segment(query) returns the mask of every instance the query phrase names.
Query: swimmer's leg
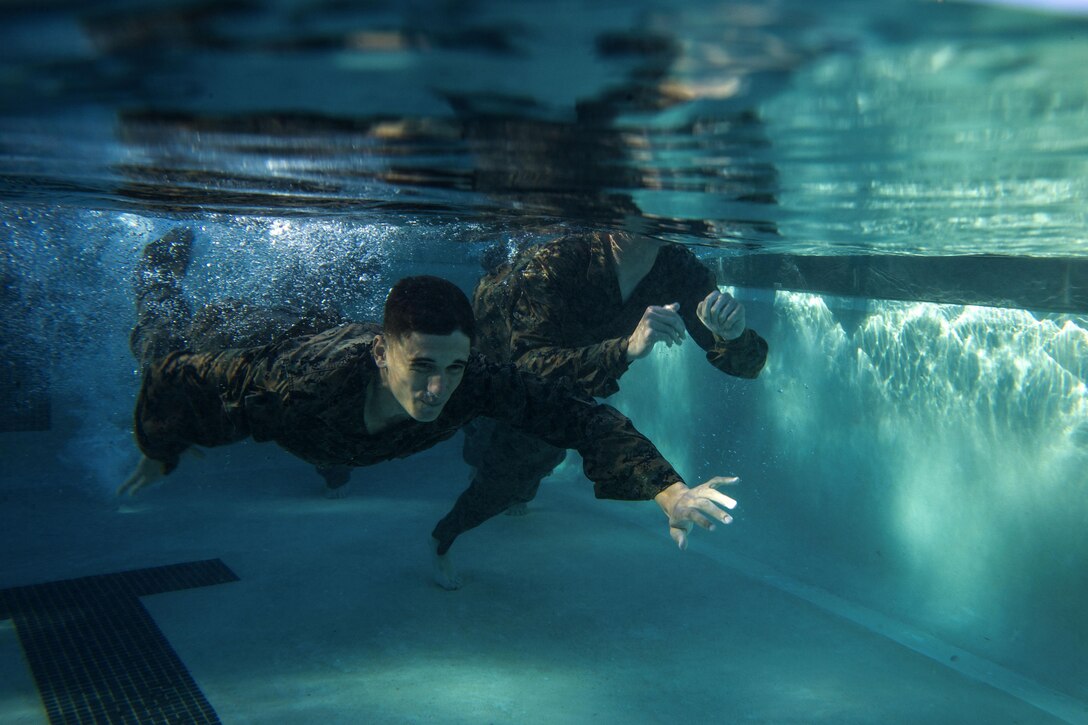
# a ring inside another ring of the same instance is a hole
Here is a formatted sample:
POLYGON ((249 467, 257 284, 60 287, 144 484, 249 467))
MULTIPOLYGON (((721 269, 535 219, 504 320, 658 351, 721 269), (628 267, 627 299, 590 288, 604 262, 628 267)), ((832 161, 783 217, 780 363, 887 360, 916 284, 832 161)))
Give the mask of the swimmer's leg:
POLYGON ((194 232, 184 227, 177 227, 145 247, 138 263, 133 280, 136 303, 137 320, 130 337, 130 348, 142 367, 170 352, 184 349, 187 345, 186 334, 192 315, 181 286, 191 259, 194 232))
POLYGON ((449 553, 438 554, 439 541, 432 537, 429 542, 432 559, 433 578, 438 585, 444 589, 452 591, 461 588, 462 581, 455 568, 449 553))

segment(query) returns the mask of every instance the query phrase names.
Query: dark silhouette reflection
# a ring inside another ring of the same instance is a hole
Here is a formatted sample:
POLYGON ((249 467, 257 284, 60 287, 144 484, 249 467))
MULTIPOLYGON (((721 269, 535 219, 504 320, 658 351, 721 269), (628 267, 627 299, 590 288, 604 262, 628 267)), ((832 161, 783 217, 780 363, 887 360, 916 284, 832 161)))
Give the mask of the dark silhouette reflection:
MULTIPOLYGON (((428 27, 403 25, 400 17, 406 10, 397 2, 320 2, 298 3, 274 13, 265 3, 254 0, 209 0, 181 5, 157 5, 90 8, 83 15, 83 25, 89 37, 102 52, 121 55, 159 54, 165 49, 198 49, 237 52, 296 52, 340 50, 379 51, 423 49, 446 49, 475 51, 504 55, 521 53, 518 41, 520 29, 504 25, 432 23, 428 27), (396 26, 389 25, 392 18, 398 21, 396 26)), ((422 13, 414 22, 425 21, 429 14, 422 13)))
MULTIPOLYGON (((487 19, 470 3, 450 3, 419 14, 385 3, 305 2, 274 14, 260 4, 236 0, 112 11, 83 10, 84 26, 102 56, 89 67, 59 64, 52 70, 63 86, 107 95, 128 88, 119 109, 119 136, 128 151, 113 168, 113 178, 17 179, 22 193, 108 196, 121 206, 164 211, 297 214, 378 212, 420 219, 467 219, 504 236, 577 230, 627 229, 669 240, 759 252, 781 249, 776 225, 778 182, 771 144, 756 107, 818 49, 804 49, 778 20, 731 19, 713 41, 669 33, 670 21, 648 15, 637 28, 602 28, 592 39, 592 52, 611 80, 559 107, 529 87, 521 96, 503 84, 478 83, 472 91, 438 83, 425 91, 437 113, 262 110, 243 102, 234 110, 192 99, 215 88, 195 72, 214 52, 230 59, 289 56, 296 59, 345 50, 366 57, 396 52, 420 65, 413 82, 427 76, 430 49, 455 49, 471 56, 483 72, 539 51, 532 27, 487 19)), ((1080 262, 1013 261, 999 257, 909 259, 871 256, 826 259, 760 254, 722 260, 722 282, 880 297, 1020 305, 1043 310, 1079 311, 1086 308, 1080 262)), ((323 90, 333 97, 347 91, 340 80, 323 90)))
POLYGON ((766 145, 757 115, 745 112, 730 121, 724 134, 717 134, 711 142, 718 152, 734 157, 728 170, 698 163, 695 155, 701 153, 703 141, 692 135, 692 129, 671 130, 665 133, 609 126, 599 121, 564 123, 506 116, 466 115, 465 130, 477 155, 472 188, 502 202, 502 207, 518 209, 528 220, 563 222, 594 228, 616 228, 635 224, 641 233, 679 237, 691 242, 745 241, 753 243, 777 232, 771 213, 758 207, 774 205, 777 177, 772 165, 746 157, 750 149, 766 145), (705 219, 655 214, 639 205, 639 194, 707 195, 713 202, 705 219), (660 153, 683 159, 684 168, 676 169, 652 161, 660 153), (743 214, 727 217, 729 211, 743 209, 743 214))
MULTIPOLYGON (((279 214, 371 210, 418 215, 465 216, 509 230, 538 230, 559 224, 590 228, 635 226, 640 232, 686 242, 716 243, 742 240, 749 247, 778 234, 770 208, 776 204, 777 173, 768 158, 769 143, 757 112, 741 107, 660 129, 624 116, 655 112, 689 100, 697 93, 669 75, 680 53, 680 43, 668 34, 637 29, 629 32, 604 31, 593 45, 600 61, 624 68, 617 80, 566 109, 552 108, 537 98, 489 90, 471 92, 434 89, 433 93, 453 115, 429 116, 379 115, 348 116, 301 112, 216 113, 165 109, 156 104, 120 113, 120 136, 141 161, 115 168, 124 180, 115 193, 129 202, 183 211, 213 208, 228 212, 272 210, 279 214), (689 197, 696 214, 669 215, 669 198, 689 197), (644 196, 661 197, 653 210, 640 202, 644 196)), ((143 43, 159 36, 158 23, 144 23, 143 43)), ((200 28, 206 23, 203 14, 193 13, 185 17, 200 28)), ((113 40, 129 49, 136 43, 124 33, 113 40)), ((403 36, 421 37, 423 30, 410 28, 403 36)), ((491 52, 509 52, 508 46, 494 43, 491 52)), ((192 29, 180 37, 202 34, 192 29)))
POLYGON ((149 112, 123 114, 120 133, 128 145, 142 148, 150 163, 117 167, 126 181, 116 190, 120 196, 179 209, 217 207, 227 211, 265 208, 282 211, 382 209, 388 211, 455 214, 472 211, 513 226, 565 223, 590 226, 617 225, 633 216, 644 217, 651 230, 711 240, 725 227, 735 238, 753 240, 775 232, 773 219, 757 215, 758 207, 775 204, 776 173, 768 163, 743 158, 748 149, 766 147, 757 115, 747 112, 719 125, 709 137, 692 142, 667 134, 615 128, 598 120, 566 122, 476 111, 477 105, 495 106, 495 98, 450 97, 457 119, 347 119, 298 114, 216 116, 149 112), (699 220, 644 215, 634 197, 639 191, 708 194, 719 211, 733 204, 748 213, 742 217, 699 220), (676 156, 703 153, 705 144, 734 160, 728 170, 694 162, 681 171, 654 166, 652 156, 660 150, 676 156), (298 169, 298 174, 268 176, 229 170, 231 161, 241 168, 256 152, 298 169), (198 138, 202 155, 217 160, 218 167, 199 168, 206 160, 189 152, 198 138), (676 141, 690 148, 669 148, 676 141))
MULTIPOLYGON (((563 20, 584 39, 570 63, 561 54, 572 46, 556 32, 561 26, 543 5, 520 8, 463 0, 423 2, 316 0, 274 5, 253 0, 189 0, 167 3, 84 4, 59 0, 48 11, 19 2, 6 12, 31 30, 57 13, 74 22, 63 25, 78 48, 46 52, 0 81, 0 96, 27 109, 49 110, 88 102, 117 112, 120 149, 100 147, 100 156, 73 168, 60 149, 32 177, 18 168, 0 168, 0 192, 25 200, 94 199, 94 206, 143 211, 299 214, 377 212, 487 220, 505 227, 536 228, 545 224, 616 225, 640 217, 652 232, 709 241, 774 235, 774 219, 764 212, 775 203, 775 177, 761 120, 745 100, 662 127, 627 115, 650 114, 700 99, 706 88, 689 84, 673 72, 689 50, 651 13, 624 29, 591 11, 563 20), (672 215, 666 202, 651 210, 640 197, 647 195, 704 195, 682 215, 672 215), (583 74, 596 78, 576 94, 564 95, 563 79, 583 74), (516 81, 526 73, 523 95, 516 81)), ((14 158, 18 147, 2 148, 14 158)))
POLYGON ((759 254, 730 260, 719 268, 719 280, 724 283, 748 287, 806 291, 852 297, 1020 308, 1038 312, 1081 313, 1088 311, 1088 260, 1071 258, 1035 258, 989 255, 922 257, 879 255, 821 257, 777 254, 759 254))

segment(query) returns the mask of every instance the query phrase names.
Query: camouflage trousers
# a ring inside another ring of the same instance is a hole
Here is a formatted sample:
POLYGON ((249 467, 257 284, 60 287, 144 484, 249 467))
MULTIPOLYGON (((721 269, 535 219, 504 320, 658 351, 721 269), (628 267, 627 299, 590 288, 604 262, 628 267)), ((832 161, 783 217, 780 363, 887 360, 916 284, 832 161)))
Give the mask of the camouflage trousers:
MULTIPOLYGON (((261 346, 303 335, 314 334, 347 322, 338 311, 315 307, 305 309, 260 306, 229 298, 204 305, 194 315, 183 290, 184 264, 174 263, 173 269, 161 253, 165 237, 148 247, 138 265, 133 282, 137 319, 130 336, 130 349, 142 368, 171 352, 183 350, 213 353, 228 349, 261 346)), ((346 466, 320 467, 316 468, 325 480, 329 489, 339 488, 348 483, 351 469, 346 466)))
POLYGON ((464 460, 475 469, 469 486, 459 497, 450 511, 436 526, 431 535, 438 541, 438 553, 444 555, 459 535, 481 524, 516 504, 530 502, 535 496, 542 479, 552 472, 565 458, 566 451, 488 418, 477 418, 465 427, 464 460))
POLYGON ((304 335, 314 334, 346 322, 338 312, 316 308, 301 310, 285 307, 263 307, 230 298, 204 305, 194 316, 177 280, 164 282, 159 277, 149 286, 136 285, 137 320, 130 337, 130 349, 143 367, 173 351, 216 352, 226 349, 261 346, 304 335))

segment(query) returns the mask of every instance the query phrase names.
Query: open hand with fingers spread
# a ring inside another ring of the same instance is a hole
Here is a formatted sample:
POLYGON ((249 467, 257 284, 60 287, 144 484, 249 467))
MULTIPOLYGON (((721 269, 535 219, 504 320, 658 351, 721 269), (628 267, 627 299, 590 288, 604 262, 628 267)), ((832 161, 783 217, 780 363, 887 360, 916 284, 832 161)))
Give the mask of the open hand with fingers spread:
POLYGON ((719 492, 717 488, 724 485, 735 484, 739 479, 735 477, 715 477, 691 489, 682 483, 676 483, 659 493, 655 499, 669 518, 670 536, 676 542, 680 549, 686 549, 688 537, 695 524, 710 531, 715 528, 715 521, 726 525, 732 522, 732 517, 726 510, 734 509, 737 503, 734 499, 719 492))
POLYGON ((715 290, 708 294, 698 306, 696 311, 699 318, 710 331, 727 341, 736 339, 744 333, 746 323, 744 306, 735 299, 728 293, 715 290))
POLYGON ((682 343, 686 335, 686 329, 682 318, 679 314, 679 302, 663 306, 652 305, 647 307, 634 332, 628 337, 627 360, 633 360, 646 357, 657 343, 663 342, 670 346, 682 343))

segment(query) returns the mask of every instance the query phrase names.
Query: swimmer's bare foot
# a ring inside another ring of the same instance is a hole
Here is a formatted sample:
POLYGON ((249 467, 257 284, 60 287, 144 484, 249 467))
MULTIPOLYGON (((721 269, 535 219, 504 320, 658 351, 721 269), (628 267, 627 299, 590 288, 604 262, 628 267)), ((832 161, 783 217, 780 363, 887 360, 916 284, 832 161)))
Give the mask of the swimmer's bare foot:
POLYGON ((508 507, 505 511, 505 515, 519 517, 529 514, 528 504, 524 502, 517 502, 508 507))
POLYGON ((436 583, 444 589, 452 591, 461 588, 462 582, 455 569, 449 553, 439 556, 438 551, 439 541, 431 536, 429 543, 432 556, 433 576, 436 583))
POLYGON ((179 280, 184 277, 190 262, 194 237, 192 230, 185 227, 177 227, 170 230, 158 239, 146 245, 143 251, 141 262, 141 266, 150 271, 171 275, 179 280))
POLYGON ((346 484, 335 487, 325 486, 323 489, 323 494, 324 498, 332 500, 345 498, 349 495, 350 487, 346 484))
POLYGON ((325 485, 322 493, 326 499, 339 499, 348 496, 352 468, 347 465, 315 466, 315 470, 324 479, 325 485))

